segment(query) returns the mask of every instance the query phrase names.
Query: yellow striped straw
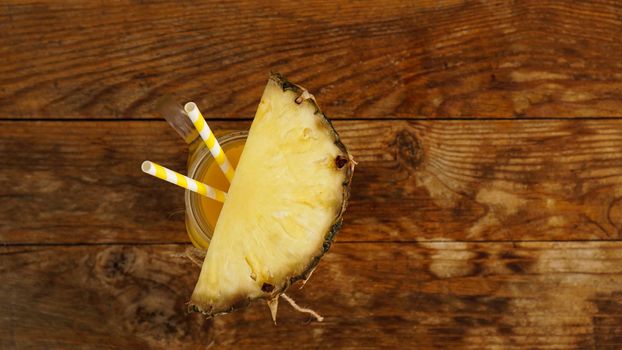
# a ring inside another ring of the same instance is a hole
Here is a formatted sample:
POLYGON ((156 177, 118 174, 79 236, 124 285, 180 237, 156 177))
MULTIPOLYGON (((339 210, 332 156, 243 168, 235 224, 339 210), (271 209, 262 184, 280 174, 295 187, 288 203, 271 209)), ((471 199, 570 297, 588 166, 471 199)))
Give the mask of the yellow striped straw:
POLYGON ((197 106, 194 102, 189 102, 185 104, 184 109, 190 119, 193 123, 210 152, 231 184, 235 171, 218 142, 215 136, 209 127, 197 106))
POLYGON ((173 184, 197 193, 220 202, 224 202, 226 198, 226 193, 210 186, 192 179, 153 162, 149 161, 144 161, 141 166, 142 171, 173 184))

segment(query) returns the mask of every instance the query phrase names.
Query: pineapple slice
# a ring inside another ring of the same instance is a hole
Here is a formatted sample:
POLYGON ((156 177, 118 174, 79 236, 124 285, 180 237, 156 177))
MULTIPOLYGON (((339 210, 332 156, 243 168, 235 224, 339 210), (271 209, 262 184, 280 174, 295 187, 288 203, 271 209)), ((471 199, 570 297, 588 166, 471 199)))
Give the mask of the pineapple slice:
POLYGON ((200 312, 209 317, 243 307, 256 299, 265 299, 275 314, 278 297, 294 282, 307 279, 323 254, 327 251, 342 221, 342 216, 347 203, 354 162, 330 122, 319 109, 313 96, 304 89, 285 80, 281 75, 272 74, 265 89, 229 190, 206 255, 198 281, 191 298, 191 310, 200 312))

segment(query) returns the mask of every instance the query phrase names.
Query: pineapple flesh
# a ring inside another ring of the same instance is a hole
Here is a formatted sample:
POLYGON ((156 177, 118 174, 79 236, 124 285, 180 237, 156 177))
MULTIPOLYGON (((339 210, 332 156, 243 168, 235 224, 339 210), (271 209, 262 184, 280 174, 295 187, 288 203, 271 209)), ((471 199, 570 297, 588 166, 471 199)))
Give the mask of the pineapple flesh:
POLYGON ((212 316, 246 306, 254 299, 265 299, 274 311, 279 296, 294 282, 307 279, 321 257, 328 249, 336 232, 339 228, 349 195, 349 188, 354 166, 353 160, 329 121, 319 109, 313 96, 302 88, 289 82, 277 74, 272 74, 265 89, 253 122, 247 140, 203 263, 199 278, 191 298, 191 310, 212 316))

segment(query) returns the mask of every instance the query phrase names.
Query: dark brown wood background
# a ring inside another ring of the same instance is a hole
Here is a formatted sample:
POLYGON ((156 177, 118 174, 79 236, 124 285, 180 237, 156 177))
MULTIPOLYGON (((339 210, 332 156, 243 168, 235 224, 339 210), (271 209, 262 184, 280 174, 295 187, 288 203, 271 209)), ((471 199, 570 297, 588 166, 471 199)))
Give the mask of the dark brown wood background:
POLYGON ((306 348, 622 349, 622 4, 618 1, 349 1, 259 2, 7 0, 0 7, 0 348, 184 349, 211 348, 251 349, 306 348), (278 326, 273 325, 266 307, 258 303, 245 310, 209 321, 184 311, 199 270, 182 256, 188 244, 184 229, 182 192, 142 174, 138 165, 147 158, 183 172, 186 159, 184 144, 164 121, 154 115, 154 100, 167 93, 198 102, 216 130, 247 129, 270 70, 278 71, 312 90, 359 163, 353 181, 352 200, 337 241, 304 289, 291 292, 292 298, 326 316, 320 324, 282 304, 278 326))

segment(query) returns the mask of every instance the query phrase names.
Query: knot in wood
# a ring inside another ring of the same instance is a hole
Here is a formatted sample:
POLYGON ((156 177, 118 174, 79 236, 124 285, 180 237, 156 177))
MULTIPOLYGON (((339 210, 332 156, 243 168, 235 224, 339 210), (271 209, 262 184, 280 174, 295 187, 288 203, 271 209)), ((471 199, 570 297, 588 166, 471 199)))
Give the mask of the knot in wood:
POLYGON ((422 147, 419 140, 414 133, 405 130, 401 130, 397 135, 394 143, 396 146, 396 159, 401 162, 405 163, 412 167, 416 167, 421 163, 423 156, 422 147))
POLYGON ((105 250, 98 254, 96 261, 96 268, 101 278, 110 282, 124 278, 125 275, 127 275, 133 264, 135 259, 134 255, 130 252, 123 248, 114 247, 105 250))

